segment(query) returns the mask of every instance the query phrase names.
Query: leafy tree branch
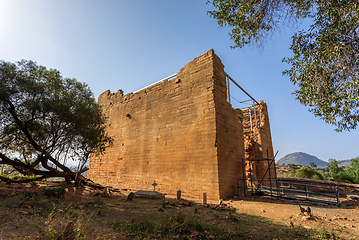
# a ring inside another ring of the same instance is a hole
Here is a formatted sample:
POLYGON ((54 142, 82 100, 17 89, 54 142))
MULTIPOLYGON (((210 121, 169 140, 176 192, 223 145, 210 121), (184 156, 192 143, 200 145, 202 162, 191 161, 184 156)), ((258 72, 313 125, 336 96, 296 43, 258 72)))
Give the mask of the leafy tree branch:
POLYGON ((74 79, 63 78, 57 70, 48 69, 33 62, 23 60, 16 63, 0 61, 0 164, 10 165, 23 175, 38 175, 40 179, 53 176, 64 177, 69 180, 76 180, 80 178, 84 181, 87 180, 80 175, 87 169, 85 166, 91 154, 100 154, 108 147, 112 145, 112 139, 107 136, 105 129, 105 120, 100 107, 95 101, 92 93, 87 85, 78 82, 74 79), (79 162, 81 167, 75 172, 67 167, 66 163, 69 159, 79 162))
POLYGON ((283 61, 291 65, 291 68, 283 72, 300 89, 294 92, 298 101, 309 107, 311 112, 328 123, 337 126, 336 131, 351 130, 356 128, 359 121, 359 76, 358 72, 359 60, 359 3, 355 0, 266 0, 214 0, 206 2, 211 4, 216 8, 208 14, 217 20, 220 26, 227 26, 231 28, 230 38, 236 43, 233 47, 243 47, 248 44, 253 43, 261 45, 274 33, 287 25, 291 25, 303 19, 309 19, 313 22, 307 30, 302 30, 294 34, 290 48, 293 52, 293 56, 284 58, 283 61))

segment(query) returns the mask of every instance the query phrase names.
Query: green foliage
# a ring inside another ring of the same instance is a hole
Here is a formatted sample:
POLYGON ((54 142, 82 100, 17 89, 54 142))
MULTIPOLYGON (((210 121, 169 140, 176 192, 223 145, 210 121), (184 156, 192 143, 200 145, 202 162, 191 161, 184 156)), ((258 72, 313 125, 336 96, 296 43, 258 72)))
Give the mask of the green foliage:
POLYGON ((315 170, 305 166, 297 170, 296 175, 295 173, 295 178, 304 178, 311 179, 324 180, 325 178, 322 174, 315 170))
POLYGON ((291 81, 299 86, 299 90, 295 91, 295 95, 300 102, 307 106, 312 113, 328 123, 336 126, 338 131, 355 129, 359 120, 359 77, 358 73, 359 47, 358 29, 359 25, 359 5, 357 0, 342 1, 334 0, 323 1, 315 0, 281 0, 273 1, 257 0, 253 1, 229 0, 214 0, 210 1, 216 9, 208 14, 217 20, 220 26, 227 26, 231 28, 230 36, 236 47, 242 47, 250 43, 261 44, 275 31, 290 23, 294 23, 306 18, 312 22, 308 30, 303 30, 294 34, 292 44, 290 48, 293 52, 293 57, 282 59, 291 65, 291 69, 282 73, 288 75, 291 81))
POLYGON ((291 168, 296 167, 301 167, 301 165, 295 164, 290 164, 292 163, 286 165, 289 167, 293 167, 291 168))
POLYGON ((66 193, 66 189, 63 187, 61 187, 57 186, 59 187, 50 188, 46 188, 42 190, 44 195, 50 197, 63 198, 66 193))
MULTIPOLYGON (((127 225, 127 229, 133 234, 138 237, 143 238, 150 236, 155 236, 159 234, 166 239, 177 235, 180 236, 189 236, 194 230, 199 232, 204 231, 210 232, 215 236, 217 234, 213 232, 217 230, 216 229, 194 218, 189 216, 185 216, 181 222, 177 222, 177 215, 167 220, 163 219, 155 221, 146 217, 139 219, 132 219, 130 223, 127 225)), ((120 229, 121 225, 115 222, 116 223, 111 224, 114 229, 120 229)))
POLYGON ((359 183, 359 158, 355 158, 357 159, 353 159, 350 164, 346 169, 347 174, 352 178, 354 183, 359 183))
POLYGON ((31 181, 33 182, 30 182, 30 186, 33 188, 38 187, 38 185, 35 181, 31 181))
POLYGON ((13 179, 18 179, 23 177, 25 176, 17 174, 15 175, 14 175, 10 178, 13 179))
POLYGON ((329 170, 329 174, 334 180, 336 177, 339 173, 344 171, 344 167, 339 167, 339 162, 335 160, 333 160, 333 161, 328 164, 327 163, 327 167, 329 170))
POLYGON ((284 174, 284 177, 287 178, 295 178, 295 172, 296 174, 295 170, 293 170, 288 173, 284 174))
POLYGON ((328 173, 321 169, 316 169, 315 171, 320 174, 323 178, 323 180, 328 180, 330 176, 329 175, 328 173))
POLYGON ((20 171, 19 166, 39 169, 39 163, 45 164, 49 161, 64 171, 64 167, 59 164, 71 159, 86 162, 91 153, 99 154, 112 143, 112 139, 108 137, 105 131, 105 120, 100 107, 95 101, 93 94, 87 85, 70 78, 63 78, 58 70, 48 69, 31 61, 24 60, 14 63, 0 61, 0 155, 2 162, 14 166, 20 171), (9 156, 13 157, 12 161, 8 160, 9 156), (22 165, 18 163, 26 163, 22 165))
POLYGON ((292 170, 288 173, 284 174, 284 177, 287 178, 304 178, 311 179, 324 180, 328 180, 327 175, 323 170, 317 169, 313 169, 306 166, 304 166, 297 170, 292 170))
POLYGON ((206 3, 212 2, 212 3, 216 10, 208 12, 211 17, 215 18, 220 26, 229 26, 231 29, 230 38, 234 41, 235 45, 233 48, 237 47, 241 48, 250 43, 255 43, 259 44, 263 42, 265 38, 275 30, 278 29, 278 23, 297 17, 304 17, 309 16, 311 5, 308 0, 305 4, 301 4, 302 1, 285 0, 271 1, 258 0, 254 1, 213 0, 206 3))
POLYGON ((310 167, 313 168, 317 168, 317 166, 314 162, 310 162, 310 167))
POLYGON ((36 175, 28 175, 30 176, 26 176, 26 177, 31 179, 39 177, 36 175))
POLYGON ((3 174, 0 174, 0 176, 4 177, 9 178, 9 175, 5 173, 1 173, 3 174))
POLYGON ((299 101, 309 107, 311 112, 325 121, 338 127, 337 131, 355 129, 359 120, 359 115, 358 111, 359 107, 359 78, 358 74, 359 70, 358 60, 359 56, 359 39, 357 33, 359 25, 359 5, 357 1, 342 1, 332 0, 330 1, 321 1, 316 8, 316 16, 312 25, 308 31, 301 31, 293 36, 293 42, 291 48, 294 54, 293 58, 285 58, 284 61, 291 64, 292 68, 284 73, 288 75, 291 81, 301 88, 295 93, 299 101))
POLYGON ((359 158, 357 158, 352 160, 349 166, 345 167, 346 166, 339 167, 339 162, 335 160, 328 164, 327 166, 329 170, 329 174, 332 178, 333 181, 350 183, 354 183, 359 184, 359 158))
POLYGON ((35 192, 24 190, 22 196, 22 198, 27 198, 34 199, 39 195, 37 194, 39 193, 35 192))

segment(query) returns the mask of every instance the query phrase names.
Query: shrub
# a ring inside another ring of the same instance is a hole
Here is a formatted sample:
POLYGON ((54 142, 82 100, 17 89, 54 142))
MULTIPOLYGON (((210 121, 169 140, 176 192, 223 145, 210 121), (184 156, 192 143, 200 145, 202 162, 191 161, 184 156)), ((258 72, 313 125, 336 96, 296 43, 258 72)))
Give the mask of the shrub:
POLYGON ((352 183, 350 184, 356 183, 355 179, 351 176, 344 172, 342 172, 338 174, 332 179, 337 182, 352 183))
POLYGON ((25 190, 24 189, 22 196, 24 198, 28 198, 33 199, 37 197, 38 195, 38 193, 37 192, 33 192, 25 190))
POLYGON ((44 189, 42 190, 45 196, 52 197, 61 198, 65 195, 66 191, 64 187, 59 187, 59 186, 54 188, 50 188, 44 189))
POLYGON ((38 187, 38 185, 35 181, 31 181, 33 182, 30 182, 30 186, 33 187, 31 188, 38 187))
POLYGON ((296 178, 304 178, 311 179, 324 180, 325 178, 322 174, 317 171, 306 166, 302 167, 303 168, 298 169, 295 175, 296 178))
POLYGON ((288 173, 284 174, 284 177, 287 178, 295 178, 295 170, 293 170, 288 173))
POLYGON ((359 183, 359 158, 357 158, 352 160, 349 166, 345 167, 344 166, 340 167, 339 166, 339 162, 335 160, 327 165, 328 169, 329 169, 329 173, 332 178, 333 181, 351 183, 359 183))

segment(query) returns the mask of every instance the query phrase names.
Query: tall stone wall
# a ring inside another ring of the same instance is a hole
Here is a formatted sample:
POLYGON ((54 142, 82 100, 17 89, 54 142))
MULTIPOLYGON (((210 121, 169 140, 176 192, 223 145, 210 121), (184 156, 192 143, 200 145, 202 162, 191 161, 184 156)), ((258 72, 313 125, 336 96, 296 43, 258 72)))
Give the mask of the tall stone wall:
POLYGON ((114 146, 106 151, 105 155, 91 158, 88 175, 90 179, 101 184, 133 190, 153 190, 152 184, 155 180, 157 184, 156 190, 169 194, 174 194, 181 189, 183 196, 200 197, 206 192, 209 199, 217 199, 234 195, 236 191, 235 182, 240 171, 238 162, 244 157, 243 138, 241 134, 241 123, 237 112, 227 104, 223 66, 219 58, 211 50, 187 64, 180 71, 175 79, 161 82, 137 92, 124 95, 121 90, 114 94, 109 91, 104 92, 98 99, 108 120, 108 133, 114 140, 114 146), (232 140, 225 140, 227 132, 232 140), (227 142, 231 142, 227 147, 227 142))
POLYGON ((216 137, 218 160, 219 182, 220 187, 219 188, 221 196, 232 196, 237 194, 237 179, 243 179, 243 173, 244 147, 243 128, 242 123, 243 117, 241 109, 233 109, 231 105, 227 100, 227 89, 226 74, 223 66, 218 57, 214 59, 215 72, 214 70, 214 95, 216 115, 216 137))
MULTIPOLYGON (((171 195, 175 195, 177 190, 181 190, 184 197, 201 198, 204 191, 209 199, 217 199, 229 197, 237 194, 237 181, 242 180, 239 187, 246 186, 246 170, 245 159, 254 158, 252 156, 273 158, 273 153, 267 109, 264 102, 260 103, 262 118, 259 127, 247 132, 243 130, 248 119, 240 109, 233 109, 227 98, 226 74, 220 59, 211 50, 186 64, 179 72, 174 79, 162 81, 137 92, 124 95, 120 89, 117 93, 112 93, 108 90, 99 96, 99 103, 108 119, 108 133, 114 140, 114 146, 106 150, 104 155, 91 157, 89 167, 88 177, 97 183, 130 190, 153 190, 152 183, 157 182, 156 190, 171 195), (248 148, 248 140, 246 136, 250 138, 253 148, 248 148)), ((258 176, 262 174, 266 167, 264 162, 250 167, 258 176)))

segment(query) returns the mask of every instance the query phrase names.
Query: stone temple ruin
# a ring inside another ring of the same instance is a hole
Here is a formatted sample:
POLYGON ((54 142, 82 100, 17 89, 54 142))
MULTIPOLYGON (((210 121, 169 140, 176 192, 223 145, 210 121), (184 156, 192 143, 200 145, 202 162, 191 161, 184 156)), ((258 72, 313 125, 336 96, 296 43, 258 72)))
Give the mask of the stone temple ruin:
POLYGON ((98 183, 132 191, 141 190, 153 190, 153 183, 157 183, 156 190, 165 194, 174 195, 180 189, 183 197, 196 198, 201 198, 205 191, 208 199, 216 200, 237 195, 245 195, 259 184, 271 185, 276 176, 270 128, 266 104, 262 101, 259 103, 243 90, 253 101, 253 105, 243 109, 234 109, 229 100, 229 81, 241 88, 235 81, 228 76, 224 70, 224 66, 213 50, 209 51, 188 63, 176 74, 136 92, 124 95, 122 90, 112 94, 109 90, 101 94, 98 101, 108 119, 108 133, 114 140, 114 146, 106 150, 104 155, 90 157, 88 177, 98 183))

